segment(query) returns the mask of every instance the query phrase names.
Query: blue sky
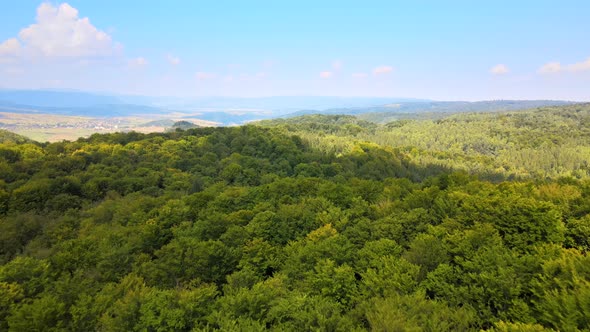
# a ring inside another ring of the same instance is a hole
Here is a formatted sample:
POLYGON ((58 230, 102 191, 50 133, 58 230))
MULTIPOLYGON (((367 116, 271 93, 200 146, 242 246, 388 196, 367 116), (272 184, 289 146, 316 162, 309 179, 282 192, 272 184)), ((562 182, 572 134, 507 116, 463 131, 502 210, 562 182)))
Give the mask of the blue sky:
POLYGON ((181 96, 265 96, 288 95, 373 96, 429 98, 441 100, 542 99, 590 100, 590 1, 218 1, 88 1, 46 2, 23 0, 15 1, 3 0, 0 24, 0 88, 55 88, 130 94, 181 96))

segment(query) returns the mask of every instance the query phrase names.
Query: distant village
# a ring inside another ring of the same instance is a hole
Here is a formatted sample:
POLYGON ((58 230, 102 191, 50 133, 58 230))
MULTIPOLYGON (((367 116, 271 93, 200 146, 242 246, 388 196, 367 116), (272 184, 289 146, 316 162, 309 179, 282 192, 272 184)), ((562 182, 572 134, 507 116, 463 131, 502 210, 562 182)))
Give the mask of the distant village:
POLYGON ((132 127, 129 123, 120 119, 93 119, 90 118, 86 119, 80 119, 80 121, 72 121, 72 120, 60 122, 40 122, 32 123, 28 121, 24 122, 12 121, 12 123, 4 123, 0 121, 0 129, 12 130, 18 128, 19 130, 36 129, 53 129, 57 128, 72 129, 90 129, 100 131, 113 131, 129 129, 132 127))

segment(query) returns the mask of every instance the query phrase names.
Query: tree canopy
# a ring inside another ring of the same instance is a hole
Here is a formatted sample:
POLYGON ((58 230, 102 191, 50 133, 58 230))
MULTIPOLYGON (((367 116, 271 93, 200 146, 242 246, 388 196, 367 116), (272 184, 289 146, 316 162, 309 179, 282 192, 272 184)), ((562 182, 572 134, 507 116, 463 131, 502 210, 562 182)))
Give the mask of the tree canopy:
POLYGON ((215 331, 364 331, 497 331, 590 330, 590 182, 583 158, 588 151, 587 106, 569 107, 520 113, 464 115, 435 122, 403 122, 377 125, 346 116, 316 116, 239 127, 187 129, 158 134, 116 133, 57 143, 0 142, 0 330, 19 331, 215 331), (558 163, 544 170, 549 155, 558 163))

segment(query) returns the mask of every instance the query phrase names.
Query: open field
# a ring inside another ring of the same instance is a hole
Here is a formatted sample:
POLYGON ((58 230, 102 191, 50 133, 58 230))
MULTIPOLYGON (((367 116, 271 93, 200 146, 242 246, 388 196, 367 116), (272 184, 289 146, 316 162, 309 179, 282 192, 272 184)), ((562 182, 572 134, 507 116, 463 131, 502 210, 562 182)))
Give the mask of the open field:
MULTIPOLYGON (((145 117, 140 116, 109 118, 100 118, 46 114, 40 113, 23 113, 0 112, 0 129, 5 129, 40 142, 53 142, 65 140, 75 140, 81 137, 87 137, 95 133, 103 133, 135 131, 144 133, 157 132, 163 132, 168 128, 164 126, 144 125, 148 122, 164 118, 170 118, 175 121, 186 120, 178 114, 166 114, 159 116, 150 115, 145 117)), ((218 124, 214 122, 196 119, 191 118, 189 121, 201 126, 214 126, 218 124)))

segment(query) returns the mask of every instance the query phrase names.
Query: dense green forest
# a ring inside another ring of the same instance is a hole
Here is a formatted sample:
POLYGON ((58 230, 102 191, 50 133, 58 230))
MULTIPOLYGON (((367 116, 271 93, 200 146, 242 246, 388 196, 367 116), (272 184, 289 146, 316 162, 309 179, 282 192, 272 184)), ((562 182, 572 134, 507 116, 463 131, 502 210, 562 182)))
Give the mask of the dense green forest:
POLYGON ((0 330, 17 331, 455 331, 565 331, 590 330, 590 182, 588 170, 590 107, 586 104, 515 113, 465 114, 437 120, 394 121, 383 126, 348 116, 310 116, 237 127, 188 129, 156 134, 120 133, 93 136, 73 142, 39 143, 14 138, 0 143, 0 330))
POLYGON ((461 170, 495 180, 518 179, 539 179, 567 176, 578 178, 590 177, 590 104, 577 104, 568 106, 548 107, 527 111, 461 114, 451 115, 441 119, 437 114, 427 115, 435 119, 410 119, 403 117, 399 120, 380 125, 350 116, 327 116, 317 115, 299 118, 274 120, 262 122, 263 126, 279 126, 289 133, 298 135, 315 147, 329 153, 350 154, 359 142, 372 142, 381 146, 395 148, 419 165, 436 165, 452 170, 461 170))

